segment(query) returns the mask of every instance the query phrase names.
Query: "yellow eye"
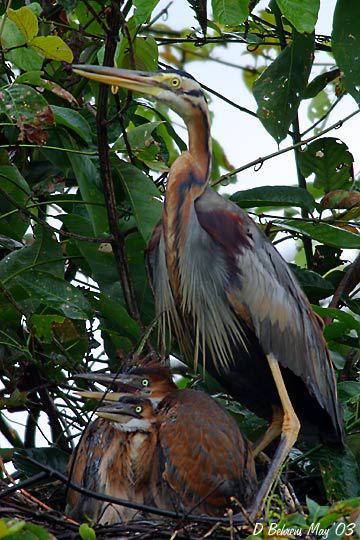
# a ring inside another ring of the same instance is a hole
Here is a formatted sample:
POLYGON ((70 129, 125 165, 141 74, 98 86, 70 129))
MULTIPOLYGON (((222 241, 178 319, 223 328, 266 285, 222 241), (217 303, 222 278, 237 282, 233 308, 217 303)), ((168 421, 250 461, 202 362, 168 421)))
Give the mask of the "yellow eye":
POLYGON ((135 411, 136 413, 140 414, 142 411, 143 410, 141 406, 136 406, 135 411))
POLYGON ((147 379, 143 379, 141 383, 143 385, 141 386, 147 387, 149 384, 149 380, 147 379))
POLYGON ((179 78, 175 77, 171 79, 170 84, 173 88, 175 88, 179 87, 181 82, 179 78))

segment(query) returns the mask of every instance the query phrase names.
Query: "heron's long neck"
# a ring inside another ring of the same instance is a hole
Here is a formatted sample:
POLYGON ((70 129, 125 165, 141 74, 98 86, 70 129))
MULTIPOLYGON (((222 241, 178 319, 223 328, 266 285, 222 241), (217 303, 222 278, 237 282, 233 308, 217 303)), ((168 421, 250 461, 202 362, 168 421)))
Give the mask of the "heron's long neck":
POLYGON ((181 154, 171 167, 166 190, 166 200, 163 213, 163 224, 165 236, 167 266, 174 295, 179 283, 179 263, 188 235, 188 229, 189 221, 193 207, 194 200, 202 194, 208 185, 211 171, 211 161, 212 157, 211 150, 210 122, 207 107, 193 104, 191 116, 187 122, 189 141, 188 151, 181 154))
POLYGON ((210 177, 211 169, 211 161, 212 157, 211 142, 210 123, 208 110, 207 109, 197 109, 197 111, 190 119, 187 124, 189 139, 189 153, 194 160, 198 168, 197 181, 202 180, 204 190, 207 185, 210 177))
MULTIPOLYGON (((189 141, 188 146, 188 151, 179 156, 170 169, 166 194, 166 201, 172 206, 174 196, 177 200, 175 205, 178 209, 182 202, 180 195, 191 194, 193 199, 199 196, 206 188, 210 178, 212 153, 211 152, 211 139, 209 114, 206 105, 192 104, 191 116, 186 121, 189 141)), ((168 212, 172 213, 170 207, 168 212)))

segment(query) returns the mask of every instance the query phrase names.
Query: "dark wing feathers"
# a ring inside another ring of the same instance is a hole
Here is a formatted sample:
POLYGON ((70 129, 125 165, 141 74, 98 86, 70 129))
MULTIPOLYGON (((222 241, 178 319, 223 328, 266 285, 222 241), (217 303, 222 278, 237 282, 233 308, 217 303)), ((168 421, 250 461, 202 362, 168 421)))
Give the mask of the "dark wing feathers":
MULTIPOLYGON (((236 289, 231 290, 231 282, 228 298, 235 297, 238 303, 245 306, 250 314, 256 334, 265 353, 272 353, 280 363, 302 378, 310 392, 327 411, 337 432, 341 436, 342 429, 337 399, 336 384, 333 369, 320 324, 303 292, 285 261, 250 218, 232 202, 225 199, 212 190, 208 189, 196 200, 195 206, 200 225, 204 228, 213 239, 217 237, 218 231, 213 229, 212 214, 215 209, 217 214, 223 212, 228 220, 230 215, 236 221, 239 233, 237 249, 234 249, 233 232, 234 225, 232 225, 229 243, 224 245, 227 255, 235 259, 239 274, 245 278, 240 280, 241 286, 236 285, 236 289)), ((225 227, 222 232, 226 242, 227 233, 225 227)), ((236 312, 236 302, 233 306, 236 312)))

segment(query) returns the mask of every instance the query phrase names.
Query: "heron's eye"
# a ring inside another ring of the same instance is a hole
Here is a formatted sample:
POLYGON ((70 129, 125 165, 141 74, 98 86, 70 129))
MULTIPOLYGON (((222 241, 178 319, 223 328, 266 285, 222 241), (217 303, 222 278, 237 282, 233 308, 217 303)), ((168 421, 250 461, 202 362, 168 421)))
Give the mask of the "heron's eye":
POLYGON ((140 414, 142 412, 143 408, 140 406, 136 406, 135 411, 136 413, 140 414))
POLYGON ((142 386, 147 387, 149 384, 149 380, 147 379, 143 379, 141 382, 142 386))
POLYGON ((179 87, 181 82, 179 78, 175 77, 170 80, 170 85, 174 88, 175 88, 179 87))

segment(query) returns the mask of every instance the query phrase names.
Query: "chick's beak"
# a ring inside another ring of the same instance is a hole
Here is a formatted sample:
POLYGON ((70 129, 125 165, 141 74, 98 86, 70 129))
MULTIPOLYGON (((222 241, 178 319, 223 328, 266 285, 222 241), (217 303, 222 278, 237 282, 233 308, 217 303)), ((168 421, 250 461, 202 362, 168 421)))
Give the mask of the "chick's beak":
POLYGON ((73 65, 73 71, 79 75, 95 81, 113 86, 120 87, 143 94, 145 94, 156 97, 161 89, 161 86, 155 75, 150 73, 144 72, 113 68, 104 66, 82 65, 73 65))
POLYGON ((125 423, 129 422, 133 418, 140 419, 141 415, 134 412, 132 408, 123 404, 120 406, 111 406, 101 407, 97 410, 95 414, 100 417, 119 423, 125 423))

